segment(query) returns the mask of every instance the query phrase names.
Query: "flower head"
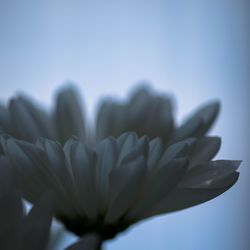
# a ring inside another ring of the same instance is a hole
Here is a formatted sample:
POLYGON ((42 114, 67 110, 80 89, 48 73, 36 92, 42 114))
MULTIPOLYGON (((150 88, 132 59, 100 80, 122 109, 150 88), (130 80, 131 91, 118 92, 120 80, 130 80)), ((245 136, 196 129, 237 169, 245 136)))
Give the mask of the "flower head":
POLYGON ((105 239, 111 238, 134 223, 151 216, 175 211, 193 206, 214 198, 229 189, 236 181, 238 177, 237 169, 240 162, 236 161, 210 161, 220 148, 220 139, 216 137, 204 137, 199 139, 191 138, 166 147, 158 137, 150 141, 147 136, 139 137, 134 133, 125 133, 117 138, 109 137, 98 143, 94 146, 90 146, 74 138, 69 139, 63 146, 57 142, 45 139, 40 139, 34 144, 9 138, 1 138, 2 149, 9 157, 17 175, 18 185, 26 199, 33 201, 44 192, 49 190, 54 193, 56 206, 56 217, 61 220, 68 229, 81 236, 90 232, 97 232, 105 239))
POLYGON ((49 114, 43 110, 28 98, 23 96, 16 97, 10 100, 8 107, 0 106, 0 130, 17 138, 31 142, 34 142, 37 138, 42 137, 59 141, 64 144, 72 135, 76 135, 80 139, 86 143, 97 142, 109 136, 113 136, 117 137, 123 133, 129 131, 135 131, 139 136, 147 135, 152 139, 159 136, 165 144, 176 142, 191 137, 201 137, 205 135, 217 117, 219 110, 219 102, 211 102, 201 107, 195 112, 180 126, 176 126, 174 119, 172 104, 171 100, 168 96, 154 92, 147 87, 142 86, 134 91, 127 102, 116 101, 111 99, 104 100, 99 106, 94 125, 90 126, 89 122, 87 121, 83 106, 80 101, 75 87, 62 88, 57 94, 53 110, 49 114))

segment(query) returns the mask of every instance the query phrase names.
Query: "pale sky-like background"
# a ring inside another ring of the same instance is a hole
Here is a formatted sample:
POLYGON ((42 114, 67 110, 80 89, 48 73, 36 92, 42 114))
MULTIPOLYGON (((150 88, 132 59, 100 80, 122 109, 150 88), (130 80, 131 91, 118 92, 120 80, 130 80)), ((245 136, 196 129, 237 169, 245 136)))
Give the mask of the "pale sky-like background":
POLYGON ((154 218, 139 224, 106 245, 106 250, 148 249, 165 250, 250 250, 250 168, 250 132, 250 105, 249 25, 250 0, 182 0, 178 1, 164 0, 109 0, 105 1, 89 0, 45 0, 41 1, 23 0, 0 0, 0 99, 5 102, 18 91, 25 92, 49 107, 52 103, 54 91, 62 84, 68 81, 76 82, 83 95, 90 116, 92 116, 99 97, 111 95, 125 98, 129 90, 140 80, 149 80, 156 90, 170 93, 175 96, 176 112, 179 120, 204 101, 219 98, 222 103, 222 111, 217 123, 210 134, 222 136, 222 148, 217 158, 226 159, 242 159, 240 179, 234 187, 217 199, 187 210, 154 218))

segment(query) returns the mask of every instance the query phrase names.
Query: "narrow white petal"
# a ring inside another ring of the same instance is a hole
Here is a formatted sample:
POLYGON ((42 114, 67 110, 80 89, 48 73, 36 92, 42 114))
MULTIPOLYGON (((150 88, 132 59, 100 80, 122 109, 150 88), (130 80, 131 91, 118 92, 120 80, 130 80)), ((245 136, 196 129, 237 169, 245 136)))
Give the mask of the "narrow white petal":
POLYGON ((160 138, 156 138, 151 141, 150 140, 149 149, 149 154, 147 163, 148 167, 149 170, 153 169, 157 164, 161 156, 163 150, 162 147, 162 143, 160 138))
POLYGON ((97 155, 96 172, 96 176, 97 190, 100 196, 98 199, 99 199, 99 204, 98 206, 100 210, 105 209, 106 204, 107 206, 108 199, 109 193, 108 195, 109 189, 109 175, 111 171, 115 166, 117 162, 117 156, 118 154, 116 141, 112 138, 107 138, 97 145, 95 149, 97 155))
POLYGON ((81 206, 84 210, 88 217, 88 218, 93 219, 97 216, 97 205, 96 182, 95 178, 96 174, 96 162, 97 158, 95 152, 80 142, 73 144, 71 151, 70 157, 72 169, 74 173, 74 178, 75 180, 78 198, 81 203, 81 206))
POLYGON ((118 162, 122 161, 121 160, 135 145, 137 143, 138 137, 135 133, 131 132, 132 133, 125 133, 120 136, 117 140, 117 144, 119 149, 119 157, 118 162))
POLYGON ((110 185, 111 187, 110 194, 112 198, 111 203, 106 215, 105 221, 108 223, 113 223, 123 215, 127 212, 128 208, 132 206, 139 194, 143 186, 145 180, 147 168, 145 158, 142 156, 138 156, 140 157, 134 160, 123 165, 118 168, 113 170, 110 175, 110 185))
POLYGON ((163 153, 158 163, 157 170, 158 168, 160 169, 172 160, 179 157, 184 157, 187 155, 189 147, 189 146, 196 140, 191 138, 186 140, 178 142, 169 146, 163 153))
POLYGON ((135 219, 140 217, 140 215, 156 204, 166 196, 180 181, 183 177, 186 171, 188 164, 187 158, 179 158, 175 159, 168 163, 162 168, 150 179, 145 184, 143 192, 135 206, 131 210, 127 216, 135 219))
POLYGON ((194 147, 190 153, 190 159, 189 168, 191 168, 197 166, 197 165, 208 161, 212 159, 216 154, 219 150, 221 145, 221 141, 219 137, 205 137, 197 140, 194 146, 194 147))

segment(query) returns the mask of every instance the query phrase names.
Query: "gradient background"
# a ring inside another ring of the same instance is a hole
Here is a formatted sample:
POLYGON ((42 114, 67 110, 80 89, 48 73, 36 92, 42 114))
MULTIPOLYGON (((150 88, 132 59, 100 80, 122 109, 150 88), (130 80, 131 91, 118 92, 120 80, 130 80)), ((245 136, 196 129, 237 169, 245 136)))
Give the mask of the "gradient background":
POLYGON ((250 216, 250 158, 249 131, 250 121, 249 100, 250 96, 249 49, 249 17, 250 5, 248 0, 185 0, 181 1, 153 0, 133 0, 121 1, 117 0, 97 1, 58 0, 28 1, 0 0, 0 97, 3 102, 18 91, 26 92, 42 102, 51 105, 54 90, 66 81, 72 80, 78 84, 85 98, 89 113, 93 115, 98 98, 106 94, 124 97, 130 88, 140 80, 147 80, 152 82, 155 89, 169 92, 175 95, 178 121, 205 100, 219 98, 223 105, 220 117, 211 134, 220 135, 224 141, 218 159, 242 159, 241 175, 237 184, 226 193, 214 200, 193 208, 176 213, 151 219, 139 224, 106 245, 107 250, 139 249, 204 250, 250 250, 250 216))

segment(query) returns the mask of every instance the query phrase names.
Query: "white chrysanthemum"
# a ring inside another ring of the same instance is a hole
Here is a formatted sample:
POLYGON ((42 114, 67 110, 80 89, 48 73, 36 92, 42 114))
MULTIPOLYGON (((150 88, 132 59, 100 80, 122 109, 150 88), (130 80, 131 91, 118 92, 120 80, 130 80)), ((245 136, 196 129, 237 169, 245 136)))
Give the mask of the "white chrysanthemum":
POLYGON ((17 174, 18 184, 25 198, 32 202, 45 191, 50 190, 55 194, 56 210, 56 217, 62 221, 67 228, 80 236, 90 232, 96 232, 104 239, 111 238, 132 224, 145 218, 155 215, 174 211, 189 207, 209 200, 224 192, 234 184, 239 176, 236 170, 239 165, 239 161, 211 161, 220 146, 220 139, 216 137, 207 137, 199 139, 190 139, 173 144, 166 148, 162 145, 161 140, 157 138, 150 141, 145 135, 139 139, 135 133, 125 133, 117 139, 110 137, 93 146, 89 146, 74 138, 69 139, 62 148, 59 143, 45 139, 39 139, 35 144, 2 137, 1 142, 3 151, 8 155, 17 174))
POLYGON ((25 140, 33 142, 39 137, 44 137, 50 139, 57 140, 63 143, 73 135, 75 135, 80 139, 86 143, 96 142, 109 136, 118 136, 127 131, 135 131, 139 136, 147 135, 152 139, 159 136, 165 144, 179 141, 191 137, 200 137, 205 135, 217 117, 219 110, 219 102, 212 102, 203 106, 195 112, 180 126, 175 125, 173 110, 170 97, 162 94, 156 93, 147 87, 143 86, 134 91, 127 102, 116 101, 109 98, 102 102, 99 107, 93 127, 88 122, 77 92, 74 87, 64 88, 58 92, 53 109, 49 114, 33 103, 29 98, 22 96, 17 97, 10 100, 8 107, 0 106, 0 131, 7 133, 19 139, 25 140))
POLYGON ((0 249, 5 250, 46 250, 49 238, 50 227, 53 214, 53 207, 50 197, 44 196, 37 202, 35 204, 29 213, 25 216, 24 207, 21 198, 12 186, 13 182, 9 164, 7 159, 1 156, 0 159, 0 249))

